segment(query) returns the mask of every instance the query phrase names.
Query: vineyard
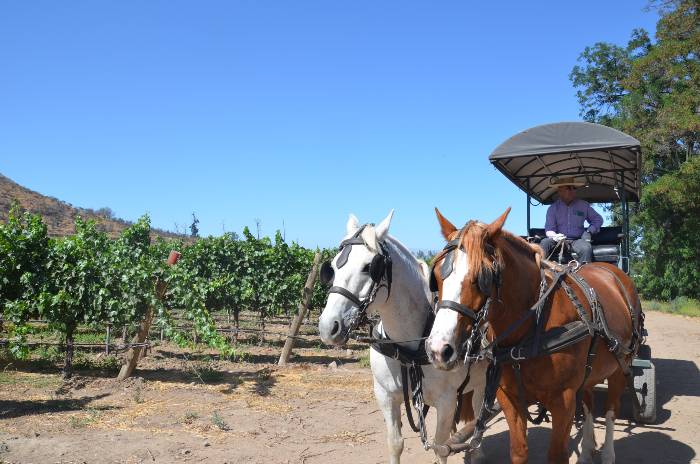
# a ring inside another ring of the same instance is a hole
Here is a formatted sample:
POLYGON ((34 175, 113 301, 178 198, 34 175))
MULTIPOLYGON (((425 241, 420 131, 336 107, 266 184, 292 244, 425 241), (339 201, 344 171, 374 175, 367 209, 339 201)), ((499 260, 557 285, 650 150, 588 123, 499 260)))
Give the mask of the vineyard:
MULTIPOLYGON (((0 224, 0 302, 4 339, 9 355, 17 359, 27 358, 32 347, 43 346, 58 347, 64 352, 63 375, 66 379, 72 376, 74 348, 104 345, 106 352, 129 346, 126 335, 145 319, 153 318, 152 332, 159 333, 160 340, 172 341, 182 347, 202 342, 217 350, 223 358, 235 360, 242 355, 236 342, 239 332, 257 333, 259 341, 264 338, 266 322, 282 316, 288 318, 295 313, 315 252, 285 241, 279 231, 272 240, 267 237, 257 238, 246 227, 241 237, 233 233, 199 239, 190 244, 161 238, 151 241, 149 216, 144 216, 113 240, 97 228, 95 222, 76 219, 76 234, 62 238, 49 238, 41 217, 13 208, 6 223, 0 224), (169 266, 166 261, 172 249, 182 254, 176 265, 169 266), (109 337, 121 334, 122 345, 111 345, 109 337), (250 316, 242 328, 239 315, 244 311, 250 316), (84 332, 92 332, 93 343, 84 343, 84 332)), ((324 290, 316 282, 310 307, 321 307, 325 297, 324 290)))

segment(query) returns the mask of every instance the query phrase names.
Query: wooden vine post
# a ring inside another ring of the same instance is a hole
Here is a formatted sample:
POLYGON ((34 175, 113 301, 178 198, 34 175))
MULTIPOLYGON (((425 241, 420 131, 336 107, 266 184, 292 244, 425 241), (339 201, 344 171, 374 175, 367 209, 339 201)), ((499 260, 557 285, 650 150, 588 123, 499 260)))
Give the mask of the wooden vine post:
POLYGON ((308 276, 303 292, 302 299, 299 305, 297 314, 294 319, 290 327, 288 335, 278 362, 279 365, 285 365, 289 360, 293 346, 295 337, 296 337, 301 324, 310 306, 315 282, 317 277, 321 256, 320 252, 316 252, 313 262, 312 268, 308 276))
MULTIPOLYGON (((121 369, 116 380, 123 380, 131 376, 136 367, 139 360, 145 352, 145 346, 132 346, 129 350, 127 354, 126 360, 121 369)), ((153 307, 149 306, 145 316, 139 326, 137 333, 131 341, 132 344, 140 345, 146 342, 154 314, 153 307)), ((165 282, 157 278, 155 285, 156 297, 161 300, 165 297, 166 287, 165 282)), ((173 250, 170 253, 166 263, 171 266, 177 262, 180 256, 179 252, 173 250)))

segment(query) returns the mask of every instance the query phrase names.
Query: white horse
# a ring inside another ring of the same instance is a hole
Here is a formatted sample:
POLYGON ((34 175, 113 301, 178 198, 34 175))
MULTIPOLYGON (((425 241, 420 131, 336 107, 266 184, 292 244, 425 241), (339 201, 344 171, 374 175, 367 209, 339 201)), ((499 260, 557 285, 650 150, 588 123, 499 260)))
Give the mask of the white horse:
MULTIPOLYGON (((340 345, 346 343, 363 301, 368 302, 372 291, 377 293, 367 308, 380 315, 379 332, 397 343, 403 348, 416 353, 422 343, 431 306, 431 295, 428 285, 429 268, 425 263, 416 259, 400 242, 387 234, 393 214, 393 210, 378 226, 366 225, 361 230, 357 218, 351 214, 347 223, 347 238, 355 237, 355 243, 349 246, 352 252, 342 251, 332 260, 331 282, 335 288, 344 289, 352 295, 331 291, 319 322, 320 335, 325 344, 340 345), (378 255, 387 255, 391 262, 391 291, 374 281, 375 270, 371 269, 378 255)), ((395 359, 385 356, 374 349, 370 349, 370 362, 374 380, 374 391, 377 402, 384 415, 388 435, 389 463, 399 463, 404 444, 401 432, 401 406, 403 399, 401 363, 395 359)), ((464 366, 446 372, 428 364, 423 367, 423 392, 425 404, 436 408, 437 418, 434 443, 443 445, 453 429, 458 391, 468 372, 464 366)), ((485 363, 475 363, 471 368, 469 382, 464 389, 464 395, 472 390, 472 408, 479 412, 485 387, 485 363)), ((447 460, 436 455, 438 460, 444 464, 447 460)))

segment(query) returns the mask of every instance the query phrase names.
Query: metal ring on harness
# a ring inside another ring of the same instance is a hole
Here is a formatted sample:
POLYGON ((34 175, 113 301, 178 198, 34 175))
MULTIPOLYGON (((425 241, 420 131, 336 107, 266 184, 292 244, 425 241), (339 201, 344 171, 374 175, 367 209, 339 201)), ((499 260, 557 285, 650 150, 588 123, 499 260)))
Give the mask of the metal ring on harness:
POLYGON ((526 356, 516 355, 514 351, 517 348, 519 352, 520 350, 518 345, 511 347, 510 354, 512 360, 515 361, 526 360, 527 358, 526 356))

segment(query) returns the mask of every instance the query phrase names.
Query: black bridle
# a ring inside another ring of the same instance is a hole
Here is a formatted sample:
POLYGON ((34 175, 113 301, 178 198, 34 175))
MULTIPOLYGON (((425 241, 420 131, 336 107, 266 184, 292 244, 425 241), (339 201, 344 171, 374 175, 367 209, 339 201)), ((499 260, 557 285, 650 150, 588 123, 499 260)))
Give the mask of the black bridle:
MULTIPOLYGON (((456 312, 470 319, 473 325, 472 330, 463 347, 465 361, 478 358, 475 354, 479 349, 482 327, 487 322, 488 312, 493 300, 493 286, 497 287, 495 293, 499 296, 501 283, 500 267, 494 257, 493 270, 486 271, 480 270, 477 280, 477 287, 482 294, 486 295, 485 301, 476 309, 455 301, 449 300, 436 300, 434 310, 436 314, 442 307, 456 312)), ((439 255, 435 257, 431 267, 430 280, 430 290, 434 293, 438 292, 437 281, 434 268, 441 262, 440 271, 443 280, 453 272, 454 260, 454 250, 463 249, 461 243, 464 234, 475 221, 469 221, 459 232, 456 238, 448 242, 439 255)))
MULTIPOLYGON (((371 279, 371 285, 367 296, 362 299, 344 287, 334 286, 329 287, 328 294, 337 293, 349 300, 358 308, 358 316, 353 320, 348 329, 348 334, 367 319, 366 311, 368 306, 373 302, 379 290, 384 286, 387 290, 387 301, 390 295, 392 279, 392 262, 387 250, 386 244, 382 241, 378 241, 379 250, 368 266, 367 271, 371 279)), ((336 262, 337 268, 341 268, 347 263, 353 245, 367 246, 361 235, 367 224, 358 229, 351 237, 341 242, 336 262)), ((320 271, 320 280, 325 285, 332 285, 335 276, 335 272, 330 261, 326 261, 322 265, 320 271)))

